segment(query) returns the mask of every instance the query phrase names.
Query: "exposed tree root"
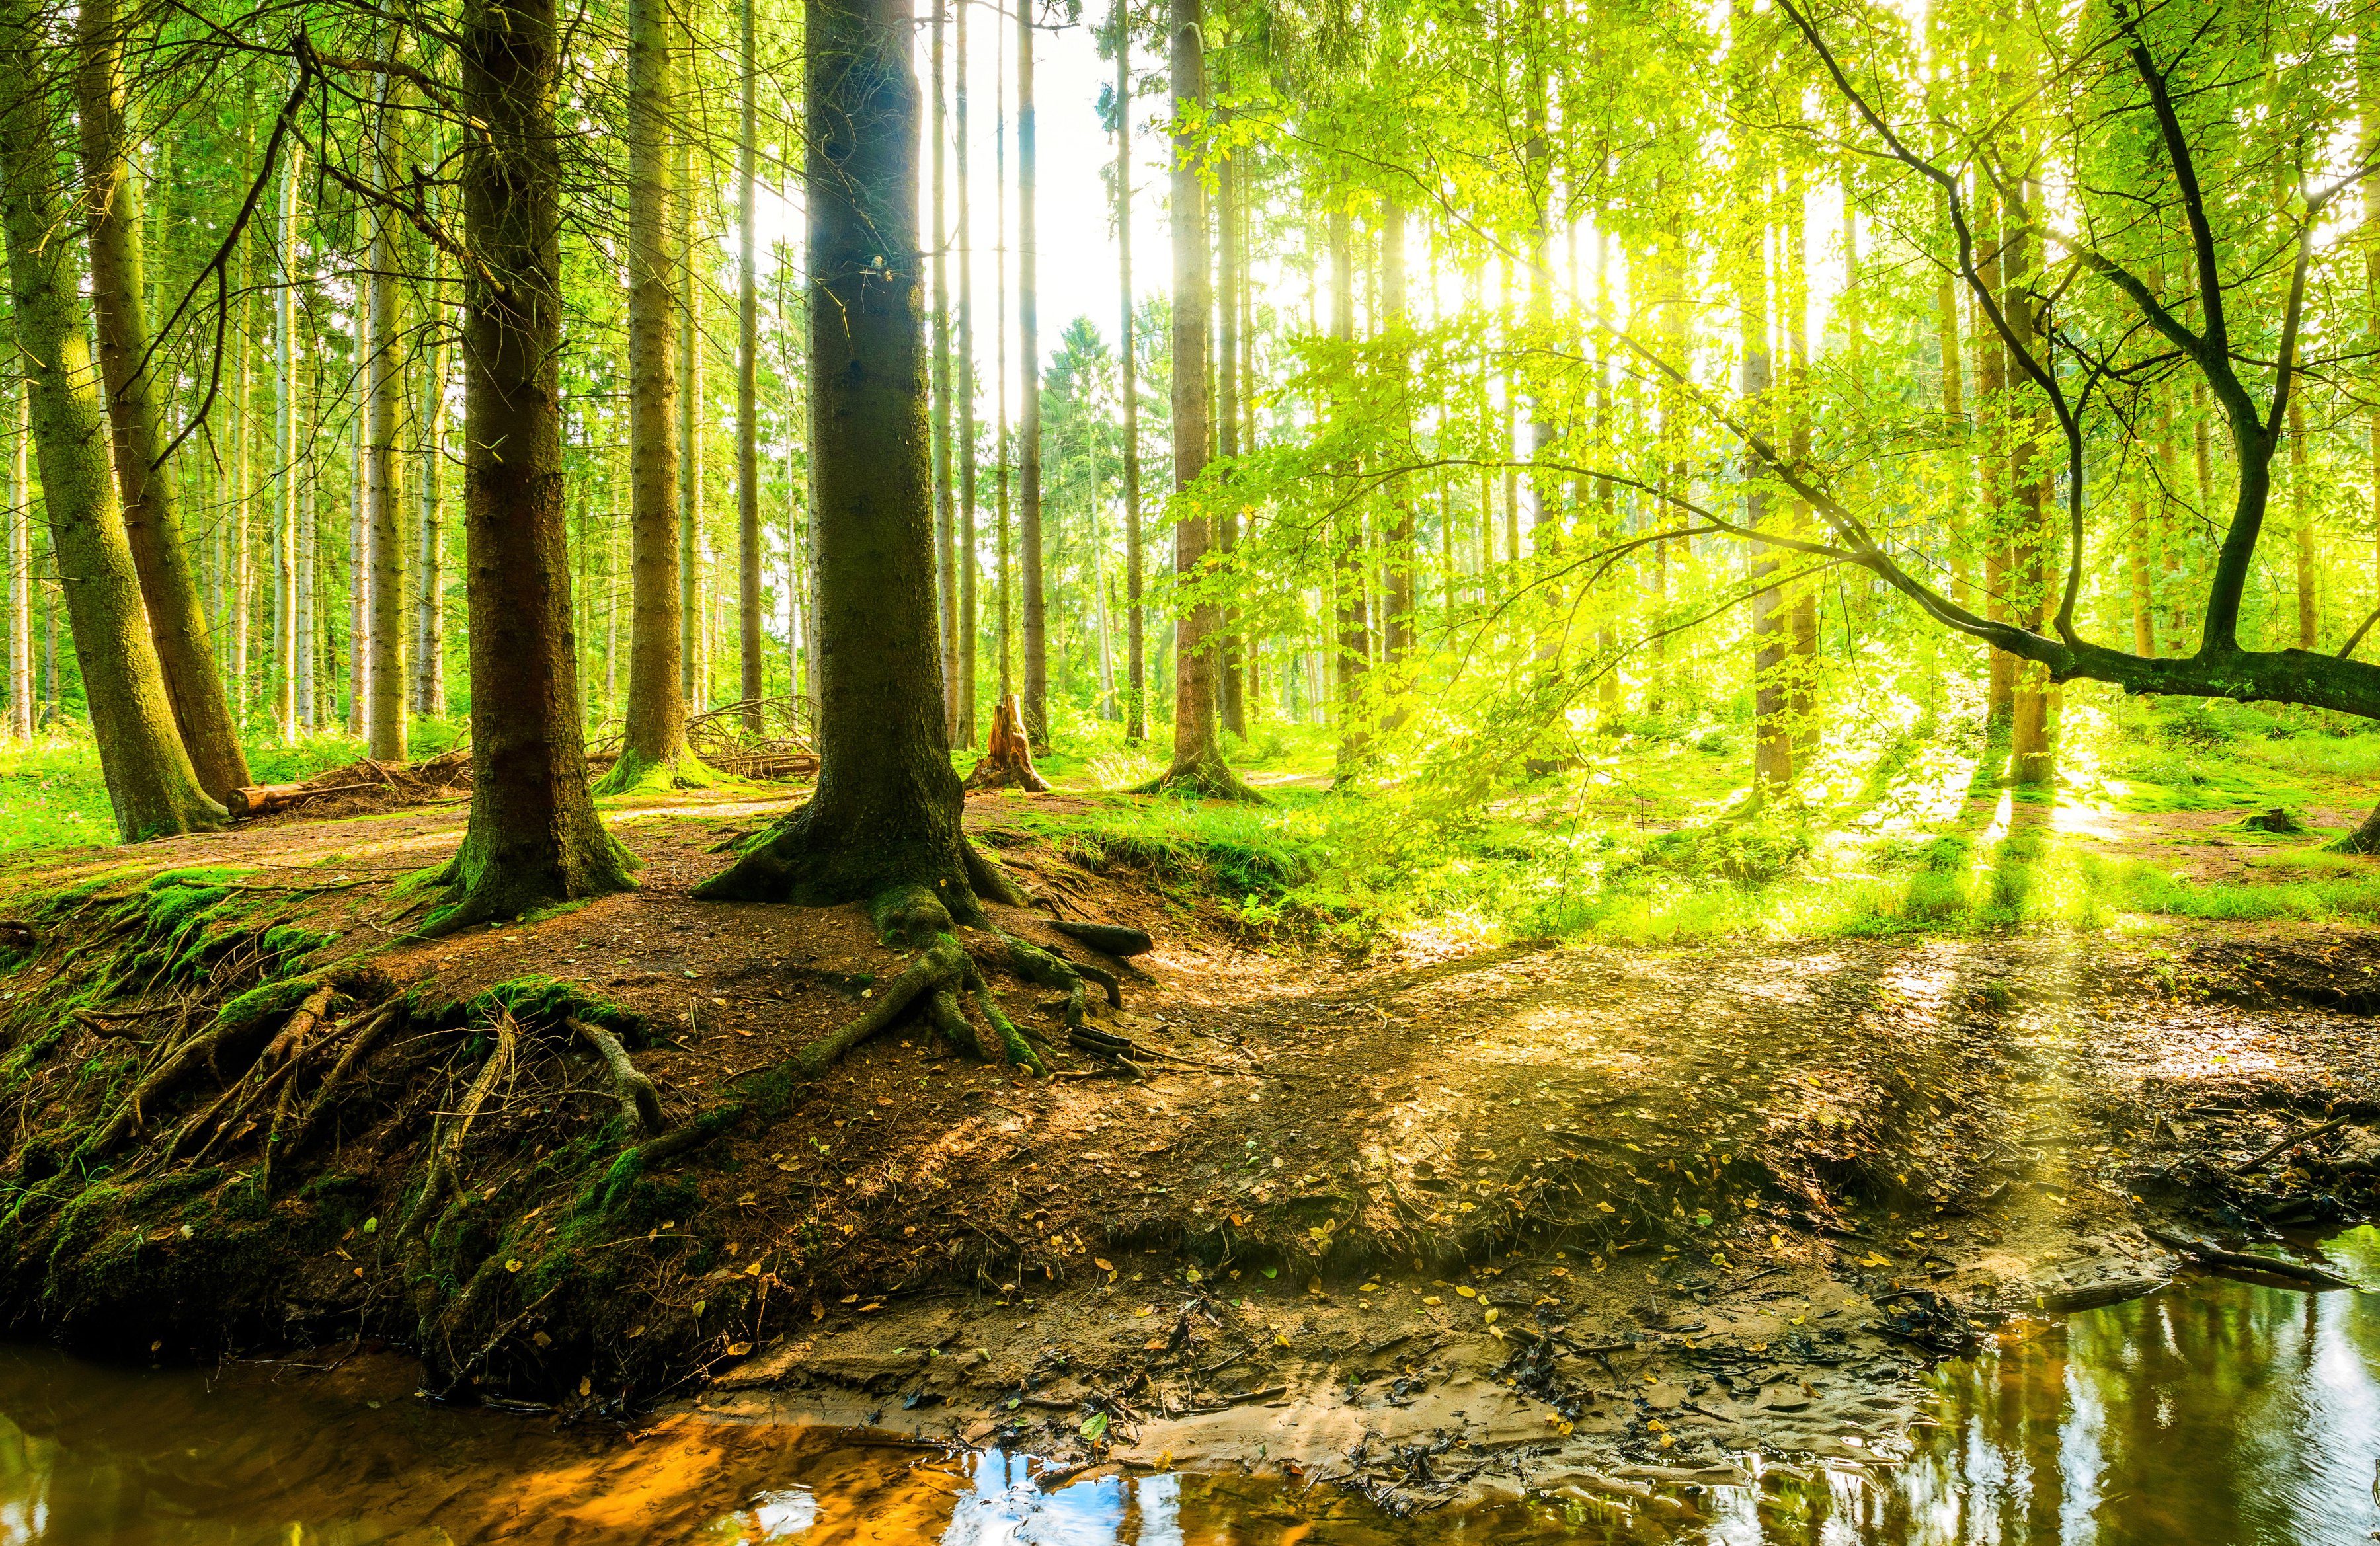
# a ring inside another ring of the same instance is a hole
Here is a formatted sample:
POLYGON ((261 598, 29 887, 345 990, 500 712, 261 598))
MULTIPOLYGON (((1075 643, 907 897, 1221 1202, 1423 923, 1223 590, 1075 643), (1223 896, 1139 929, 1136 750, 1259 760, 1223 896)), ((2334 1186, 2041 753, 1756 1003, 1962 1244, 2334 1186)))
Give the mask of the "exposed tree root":
POLYGON ((301 1052, 326 1012, 333 995, 331 985, 324 984, 310 993, 292 1015, 282 1030, 266 1046, 262 1061, 277 1066, 293 1060, 301 1052))
POLYGON ((1154 943, 1148 932, 1133 927, 1091 922, 1052 920, 1052 926, 1059 932, 1107 955, 1125 960, 1153 950, 1154 943))
POLYGON ((612 1074, 625 1118, 638 1139, 650 1138, 662 1129, 662 1118, 658 1090, 650 1079, 638 1069, 621 1041, 610 1032, 573 1016, 565 1016, 565 1022, 571 1032, 592 1046, 604 1059, 612 1074))
POLYGON ((373 1048, 381 1035, 402 1017, 403 1000, 393 998, 371 1013, 348 1037, 348 1041, 285 1141, 279 1139, 281 1122, 276 1117, 274 1140, 286 1153, 296 1153, 311 1135, 352 1067, 373 1048))
POLYGON ((452 1114, 440 1117, 433 1136, 428 1174, 423 1190, 395 1234, 400 1242, 411 1237, 425 1219, 432 1216, 457 1184, 457 1162, 470 1127, 497 1084, 510 1074, 515 1065, 518 1038, 517 1027, 508 1013, 498 1020, 496 1043, 460 1105, 452 1114))
POLYGON ((656 759, 625 747, 603 776, 592 785, 592 792, 599 795, 667 791, 684 789, 704 789, 715 787, 722 781, 720 775, 704 764, 688 747, 681 745, 674 755, 656 759))
POLYGON ((1134 794, 1172 794, 1226 800, 1260 805, 1270 803, 1243 780, 1212 748, 1206 755, 1186 763, 1178 761, 1160 777, 1125 791, 1134 794))

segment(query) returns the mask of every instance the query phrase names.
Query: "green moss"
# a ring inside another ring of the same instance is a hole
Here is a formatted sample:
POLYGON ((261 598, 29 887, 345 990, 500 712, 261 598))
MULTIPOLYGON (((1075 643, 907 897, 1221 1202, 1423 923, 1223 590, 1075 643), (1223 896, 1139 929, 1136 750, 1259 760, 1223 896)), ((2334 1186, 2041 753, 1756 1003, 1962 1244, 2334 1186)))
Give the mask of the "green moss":
POLYGON ((646 1024, 644 1017, 571 983, 541 975, 523 975, 495 984, 451 1009, 465 1021, 492 1017, 501 1010, 518 1020, 532 1020, 557 1025, 566 1017, 580 1020, 626 1037, 640 1034, 646 1024))

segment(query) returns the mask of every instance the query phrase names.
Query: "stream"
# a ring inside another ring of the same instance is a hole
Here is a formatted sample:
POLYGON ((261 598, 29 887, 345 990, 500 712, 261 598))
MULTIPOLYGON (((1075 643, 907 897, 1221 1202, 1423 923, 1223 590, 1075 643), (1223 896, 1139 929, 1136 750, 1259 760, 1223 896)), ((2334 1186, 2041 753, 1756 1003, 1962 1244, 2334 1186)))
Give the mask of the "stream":
MULTIPOLYGON (((1091 1476, 1045 1494, 1028 1459, 993 1452, 951 1455, 893 1440, 670 1417, 629 1437, 490 1410, 441 1407, 413 1393, 410 1364, 392 1355, 236 1365, 220 1371, 110 1368, 40 1347, 0 1347, 0 1540, 79 1546, 349 1546, 480 1541, 808 1546, 890 1541, 981 1546, 1285 1546, 1291 1543, 1674 1542, 1682 1546, 2350 1546, 2380 1528, 2380 1297, 2357 1291, 2313 1295, 2219 1278, 2190 1278, 2131 1304, 2007 1329, 1982 1352, 1933 1373, 1935 1426, 1920 1428, 1905 1464, 1677 1494, 1694 1517, 1657 1522, 1604 1500, 1514 1501, 1461 1514, 1399 1519, 1331 1489, 1240 1476, 1091 1476)), ((2380 1230, 2363 1227, 2326 1243, 2333 1261, 2360 1282, 2380 1284, 2380 1230)))

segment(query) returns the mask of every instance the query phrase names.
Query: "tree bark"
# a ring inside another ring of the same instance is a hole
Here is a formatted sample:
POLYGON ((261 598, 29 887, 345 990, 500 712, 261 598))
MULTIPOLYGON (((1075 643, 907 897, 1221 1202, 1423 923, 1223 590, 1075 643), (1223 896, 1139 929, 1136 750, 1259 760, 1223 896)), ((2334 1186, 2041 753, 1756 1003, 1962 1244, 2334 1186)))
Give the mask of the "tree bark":
MULTIPOLYGON (((405 655, 403 499, 397 438, 406 384, 405 336, 397 320, 397 292, 401 267, 395 211, 377 208, 368 212, 372 230, 368 284, 371 347, 366 365, 366 540, 370 586, 371 626, 364 673, 369 688, 367 724, 370 755, 378 761, 403 762, 407 759, 407 680, 405 655)), ((395 77, 381 76, 371 149, 373 178, 384 196, 399 196, 395 124, 395 77)), ((398 48, 394 31, 385 43, 393 55, 398 48)))
POLYGON ((1018 477, 1024 713, 1028 742, 1045 751, 1049 745, 1047 634, 1042 520, 1042 439, 1038 327, 1038 170, 1034 63, 1034 0, 1016 0, 1017 84, 1019 345, 1022 390, 1018 477))
POLYGON ((226 813, 201 787, 176 723, 152 637, 142 622, 143 603, 116 490, 111 482, 72 244, 60 239, 51 104, 37 84, 48 76, 42 18, 30 0, 0 0, 0 69, 13 85, 0 99, 0 229, 5 229, 17 359, 26 382, 29 429, 39 464, 46 521, 67 607, 103 776, 121 837, 129 841, 220 827, 226 813))
MULTIPOLYGON (((1359 501, 1342 499, 1330 537, 1333 569, 1333 678, 1339 729, 1335 779, 1352 779, 1369 748, 1365 686, 1370 664, 1363 515, 1359 501)), ((1351 219, 1342 203, 1335 202, 1325 225, 1332 270, 1331 338, 1344 349, 1352 349, 1354 336, 1354 265, 1351 219)), ((1351 487, 1361 469, 1350 463, 1338 470, 1351 487)))
POLYGON ((21 743, 30 741, 35 730, 31 590, 33 574, 31 558, 32 494, 29 463, 31 437, 31 393, 29 386, 20 385, 14 396, 12 417, 16 430, 9 452, 8 570, 9 574, 8 674, 9 738, 21 743))
MULTIPOLYGON (((1415 642, 1415 581, 1418 562, 1414 501, 1402 484, 1390 495, 1382 609, 1383 660, 1395 692, 1401 693, 1410 684, 1406 674, 1415 642)), ((1385 358, 1390 435, 1406 454, 1411 424, 1404 386, 1407 360, 1404 340, 1407 320, 1406 211, 1399 201, 1387 200, 1381 213, 1382 284, 1379 329, 1388 349, 1385 358)))
MULTIPOLYGON (((1758 44, 1749 0, 1735 0, 1730 16, 1729 60, 1732 119, 1730 216, 1734 233, 1733 275, 1741 363, 1740 390, 1747 420, 1760 422, 1775 411, 1767 253, 1769 222, 1767 161, 1752 127, 1774 116, 1763 94, 1758 44)), ((1755 717, 1754 797, 1785 788, 1793 779, 1792 750, 1785 693, 1790 610, 1773 583, 1779 565, 1768 544, 1754 540, 1749 576, 1759 588, 1750 598, 1755 717)), ((1757 455, 1747 447, 1742 462, 1744 525, 1755 532, 1769 528, 1771 497, 1762 485, 1757 455)), ((1783 211, 1789 220, 1801 218, 1799 178, 1783 211)), ((1797 402, 1786 410, 1799 420, 1797 402)))
POLYGON ((757 276, 757 81, 755 0, 739 0, 741 104, 738 149, 739 284, 737 383, 737 436, 740 695, 748 706, 744 719, 747 729, 757 734, 764 728, 759 702, 765 691, 761 596, 761 539, 759 519, 757 410, 758 297, 757 276))
POLYGON ((959 743, 960 690, 955 496, 953 488, 952 317, 948 276, 950 230, 946 220, 947 66, 945 49, 949 0, 933 0, 930 52, 932 81, 929 132, 932 145, 930 194, 932 300, 932 447, 939 599, 937 617, 941 655, 947 732, 954 744, 959 743))
POLYGON ((297 339, 299 277, 297 250, 303 171, 303 148, 294 143, 285 146, 277 218, 282 273, 274 299, 276 363, 273 543, 275 572, 272 718, 278 738, 285 743, 296 740, 299 729, 298 682, 302 639, 298 627, 298 550, 301 489, 306 482, 299 466, 300 412, 297 382, 302 355, 297 339))
MULTIPOLYGON (((1239 373, 1239 317, 1237 302, 1242 281, 1236 230, 1240 215, 1235 160, 1227 158, 1217 167, 1218 323, 1216 429, 1219 453, 1228 463, 1240 456, 1239 409, 1242 384, 1239 373)), ((1238 608, 1223 610, 1219 670, 1220 728, 1226 732, 1245 739, 1246 734, 1238 608)), ((1218 521, 1218 543, 1225 574, 1231 574, 1240 536, 1238 507, 1227 501, 1218 521)))
POLYGON ((473 791, 466 838, 444 875, 450 896, 425 924, 434 930, 516 916, 540 906, 628 887, 627 854, 601 827, 586 779, 565 535, 560 445, 560 140, 553 115, 559 57, 554 0, 467 0, 459 33, 460 103, 475 124, 460 165, 465 237, 480 266, 465 287, 465 504, 468 576, 473 791))
MULTIPOLYGON (((2051 472, 2039 442, 2047 412, 2029 392, 2015 416, 2009 477, 2017 501, 2014 514, 2018 526, 2011 548, 2013 610, 2022 626, 2037 630, 2047 614, 2050 601, 2046 553, 2049 536, 2046 524, 2051 495, 2051 472)), ((2037 185, 2021 181, 2022 197, 2010 199, 2005 211, 2005 245, 2002 257, 2003 305, 2019 357, 2032 357, 2041 348, 2036 300, 2033 288, 2031 205, 2038 200, 2037 185)), ((2027 662, 2017 669, 2013 688, 2010 777, 2019 784, 2046 783, 2054 778, 2050 682, 2038 662, 2027 662)))
POLYGON ((681 381, 676 372, 686 356, 676 348, 686 255, 676 244, 674 171, 685 167, 683 148, 673 155, 671 114, 677 91, 675 56, 666 0, 631 0, 628 14, 629 209, 627 232, 631 611, 628 682, 621 755, 597 787, 598 793, 708 785, 712 778, 686 743, 688 684, 682 566, 686 561, 680 486, 681 381))
POLYGON ((427 334, 420 354, 421 388, 417 431, 419 462, 416 550, 417 571, 413 643, 413 711, 425 717, 443 719, 448 711, 443 664, 443 576, 440 480, 445 395, 445 361, 434 331, 427 334))
MULTIPOLYGON (((677 559, 674 574, 678 586, 679 670, 682 704, 699 709, 709 694, 701 637, 702 588, 698 562, 701 512, 700 405, 702 352, 699 333, 700 285, 692 262, 695 234, 696 173, 688 135, 677 132, 674 137, 676 240, 672 258, 677 305, 676 441, 677 559)), ((665 45, 684 46, 684 38, 664 31, 665 45)))
POLYGON ((910 0, 808 0, 804 84, 810 315, 839 320, 808 332, 814 525, 820 635, 820 773, 813 799, 772 826, 731 868, 697 889, 699 897, 829 903, 875 897, 897 886, 923 887, 954 916, 977 917, 976 884, 998 874, 971 857, 959 827, 964 794, 950 762, 934 625, 936 605, 917 178, 919 95, 910 70, 910 0))
MULTIPOLYGON (((1172 390, 1174 476, 1177 497, 1197 480, 1208 459, 1208 376, 1212 299, 1209 222, 1195 122, 1204 106, 1205 89, 1200 0, 1170 0, 1171 66, 1174 152, 1172 195, 1173 287, 1172 390)), ((1145 789, 1258 802, 1259 798, 1226 765, 1220 750, 1212 656, 1220 636, 1220 609, 1209 598, 1183 606, 1175 643, 1173 755, 1168 770, 1145 789)), ((1174 564, 1177 579, 1187 584, 1198 578, 1207 564, 1211 536, 1206 517, 1185 509, 1174 521, 1174 564)))
POLYGON ((250 781, 237 727, 209 640, 207 620, 161 456, 164 448, 152 363, 138 242, 141 212, 130 171, 123 62, 126 26, 113 0, 83 0, 79 9, 76 73, 94 320, 123 522, 141 590, 146 618, 177 726, 201 785, 212 799, 250 781))
POLYGON ((978 383, 973 312, 967 27, 968 0, 956 0, 954 95, 957 188, 956 245, 960 254, 958 319, 959 493, 955 560, 958 569, 958 610, 955 647, 958 674, 953 693, 955 707, 953 744, 970 749, 976 743, 979 560, 978 550, 978 424, 974 408, 978 383))
MULTIPOLYGON (((1119 246, 1120 319, 1119 336, 1122 409, 1122 477, 1126 548, 1127 645, 1128 658, 1125 739, 1135 743, 1147 739, 1145 556, 1142 523, 1135 313, 1133 283, 1131 155, 1132 95, 1130 13, 1123 0, 1118 0, 1113 15, 1116 59, 1117 146, 1115 192, 1119 246)), ((2380 429, 2375 429, 2375 446, 2380 446, 2380 429)))

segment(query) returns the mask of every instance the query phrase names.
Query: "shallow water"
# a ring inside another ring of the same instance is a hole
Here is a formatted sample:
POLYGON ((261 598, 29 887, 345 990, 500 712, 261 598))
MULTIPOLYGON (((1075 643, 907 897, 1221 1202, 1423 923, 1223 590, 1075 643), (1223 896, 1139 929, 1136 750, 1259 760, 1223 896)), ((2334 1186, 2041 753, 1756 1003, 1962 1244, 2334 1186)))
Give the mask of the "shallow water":
MULTIPOLYGON (((1687 1495, 1698 1521, 1659 1525, 1599 1504, 1516 1503, 1459 1516, 1394 1520, 1357 1498, 1257 1479, 1165 1475, 1088 1480, 1043 1494, 1020 1457, 955 1455, 827 1434, 673 1419, 629 1440, 488 1412, 439 1408, 415 1396, 397 1359, 248 1366, 222 1374, 103 1369, 42 1348, 0 1348, 0 1540, 152 1546, 347 1546, 475 1541, 802 1546, 934 1541, 949 1546, 1353 1546, 1560 1541, 1733 1546, 2350 1546, 2380 1528, 2380 1296, 2300 1293, 2205 1278, 2130 1304, 2010 1333, 1983 1354, 1937 1372, 1937 1416, 1903 1467, 1687 1495)), ((2380 1284, 2380 1231, 2362 1229, 2331 1242, 2331 1254, 2358 1280, 2380 1284)))

